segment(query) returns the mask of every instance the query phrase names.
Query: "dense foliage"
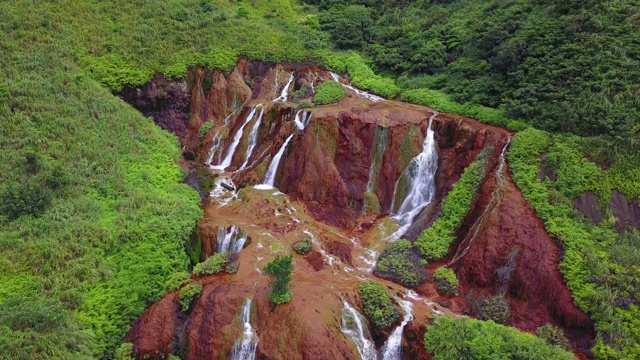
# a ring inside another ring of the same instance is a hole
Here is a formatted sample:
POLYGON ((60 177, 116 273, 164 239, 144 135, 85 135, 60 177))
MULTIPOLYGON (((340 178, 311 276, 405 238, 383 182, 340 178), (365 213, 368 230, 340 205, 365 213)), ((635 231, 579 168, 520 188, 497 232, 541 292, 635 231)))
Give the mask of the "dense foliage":
POLYGON ((209 275, 218 273, 224 269, 229 262, 229 258, 228 253, 216 253, 212 256, 211 256, 204 261, 195 265, 193 269, 193 273, 197 275, 209 275))
POLYGON ((305 255, 309 253, 312 249, 312 241, 309 237, 305 237, 305 238, 297 242, 293 245, 293 250, 297 253, 301 255, 305 255))
POLYGON ((335 81, 323 81, 316 89, 315 94, 313 98, 313 102, 318 105, 322 105, 329 104, 337 102, 341 100, 345 97, 345 91, 342 85, 335 81))
POLYGON ((484 176, 487 152, 483 151, 464 171, 460 178, 455 184, 442 203, 439 216, 432 226, 427 229, 420 235, 415 244, 425 258, 430 261, 436 261, 441 259, 448 253, 450 245, 455 241, 454 233, 462 222, 463 218, 467 213, 480 182, 484 176))
POLYGON ((400 312, 394 304, 392 298, 384 285, 373 280, 367 280, 359 284, 359 291, 364 308, 364 312, 366 316, 372 323, 376 327, 380 329, 387 329, 390 327, 400 319, 400 312))
POLYGON ((200 294, 203 288, 202 284, 195 283, 191 283, 182 288, 179 294, 180 302, 182 311, 188 311, 195 298, 200 294))
POLYGON ((536 335, 540 338, 545 340, 549 344, 558 346, 566 350, 572 351, 572 346, 570 342, 564 334, 563 330, 551 324, 547 324, 536 329, 536 335))
POLYGON ((440 292, 448 296, 453 296, 457 294, 458 281, 456 276, 453 270, 447 268, 441 267, 436 270, 433 275, 437 287, 440 292))
POLYGON ((417 287, 425 281, 427 277, 427 273, 424 269, 424 260, 421 259, 415 247, 407 240, 402 239, 388 245, 379 257, 376 263, 373 273, 377 276, 397 282, 407 287, 413 288, 417 287))
POLYGON ((427 350, 434 355, 434 359, 438 360, 477 359, 511 359, 544 360, 572 360, 575 356, 559 347, 547 344, 545 340, 538 338, 533 335, 521 332, 514 328, 500 325, 490 321, 482 321, 461 317, 454 318, 442 316, 437 318, 432 325, 428 325, 424 340, 424 344, 427 350))
POLYGON ((282 256, 278 255, 264 267, 266 273, 274 277, 271 291, 269 295, 270 300, 276 305, 285 303, 291 300, 292 296, 292 293, 288 286, 288 285, 292 278, 293 264, 293 255, 282 256))
POLYGON ((540 128, 593 135, 605 133, 616 136, 626 136, 640 130, 640 86, 636 81, 640 74, 640 28, 637 15, 640 10, 638 3, 621 0, 609 1, 566 1, 504 0, 485 1, 463 0, 435 1, 305 0, 318 7, 310 9, 316 12, 322 29, 326 30, 338 48, 365 51, 378 69, 401 76, 397 84, 406 89, 429 89, 447 92, 455 101, 502 109, 509 118, 523 119, 540 128))
POLYGON ((514 180, 539 217, 543 219, 548 232, 561 240, 564 247, 564 255, 560 268, 578 306, 588 313, 595 321, 597 340, 594 352, 599 359, 632 359, 640 357, 640 321, 640 312, 633 299, 639 299, 640 253, 637 248, 640 244, 640 236, 634 231, 621 235, 611 228, 615 219, 606 208, 612 188, 625 189, 629 197, 638 196, 638 169, 640 164, 637 153, 622 153, 606 172, 585 159, 582 154, 592 149, 593 141, 562 135, 552 135, 539 130, 529 129, 515 135, 508 157, 514 180), (584 191, 593 191, 598 195, 606 215, 600 224, 594 225, 573 208, 573 199, 584 191), (548 178, 541 182, 537 176, 542 166, 556 172, 558 181, 552 181, 548 178))

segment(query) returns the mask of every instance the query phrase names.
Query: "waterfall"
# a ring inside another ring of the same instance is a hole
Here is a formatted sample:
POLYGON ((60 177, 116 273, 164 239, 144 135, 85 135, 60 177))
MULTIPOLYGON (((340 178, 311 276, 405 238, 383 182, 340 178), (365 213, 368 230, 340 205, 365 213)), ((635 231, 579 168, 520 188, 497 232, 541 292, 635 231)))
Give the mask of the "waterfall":
POLYGON ((243 248, 246 242, 247 238, 247 234, 235 225, 233 227, 232 225, 228 231, 226 227, 219 227, 217 237, 217 252, 222 253, 227 253, 231 256, 237 255, 243 248))
POLYGON ((399 184, 405 183, 409 192, 404 199, 395 213, 395 218, 400 222, 401 228, 393 236, 400 236, 408 229, 416 215, 434 199, 436 190, 435 185, 435 176, 437 169, 437 163, 438 159, 435 146, 434 133, 432 129, 432 124, 433 120, 438 114, 436 111, 430 118, 427 133, 423 143, 423 150, 419 155, 413 158, 398 180, 395 185, 393 201, 390 210, 393 214, 399 184))
POLYGON ((242 309, 241 320, 243 321, 244 331, 240 338, 237 339, 231 351, 230 358, 232 360, 254 360, 255 358, 258 340, 257 335, 250 322, 251 312, 251 305, 252 301, 251 299, 247 299, 244 304, 242 309))
POLYGON ((211 167, 215 169, 223 170, 231 165, 232 159, 236 149, 241 139, 242 139, 244 127, 249 123, 255 114, 257 108, 262 106, 262 104, 257 104, 259 105, 254 106, 241 126, 235 135, 233 141, 230 146, 225 157, 222 162, 218 165, 211 167))
POLYGON ((378 102, 385 101, 385 99, 379 96, 371 94, 367 92, 361 90, 354 87, 350 84, 343 84, 341 83, 338 75, 332 72, 331 71, 331 76, 333 80, 339 83, 344 87, 354 92, 360 96, 370 101, 374 102, 378 102))
POLYGON ((393 332, 389 337, 381 349, 382 360, 402 360, 402 336, 405 326, 414 318, 412 313, 413 305, 411 302, 399 299, 396 299, 404 311, 405 315, 402 322, 393 332))
POLYGON ((276 174, 280 161, 287 146, 293 136, 293 134, 288 137, 274 157, 265 175, 264 183, 255 187, 261 189, 273 189, 275 181, 276 174))
POLYGON ((374 343, 370 339, 366 325, 366 321, 362 315, 345 301, 343 301, 342 319, 341 326, 341 331, 352 339, 356 345, 358 351, 362 360, 374 360, 377 358, 377 354, 374 343))
POLYGON ((304 129, 310 122, 310 118, 311 120, 312 113, 301 110, 300 110, 296 113, 295 117, 294 122, 299 130, 304 130, 304 129), (299 114, 302 113, 302 115, 299 114))
POLYGON ((239 170, 243 170, 247 165, 251 156, 253 151, 257 144, 258 131, 265 111, 263 107, 253 127, 249 137, 249 144, 247 149, 246 158, 239 170))
POLYGON ((288 90, 291 83, 294 79, 294 75, 292 71, 289 77, 288 81, 282 90, 280 96, 273 100, 273 102, 279 102, 277 101, 286 102, 288 98, 288 90))
POLYGON ((216 152, 220 147, 222 143, 222 135, 220 131, 217 131, 213 137, 212 140, 212 146, 211 146, 207 160, 205 164, 210 165, 211 165, 216 152))
POLYGON ((462 250, 459 248, 453 258, 446 266, 450 266, 466 255, 480 231, 482 227, 481 225, 487 216, 495 210, 501 201, 501 196, 502 188, 505 182, 503 171, 506 160, 505 159, 505 153, 511 141, 510 137, 508 141, 502 149, 500 156, 500 163, 496 173, 497 177, 497 184, 490 200, 485 209, 473 226, 472 225, 473 231, 470 231, 460 245, 464 244, 470 233, 471 235, 470 240, 468 241, 466 246, 462 250))

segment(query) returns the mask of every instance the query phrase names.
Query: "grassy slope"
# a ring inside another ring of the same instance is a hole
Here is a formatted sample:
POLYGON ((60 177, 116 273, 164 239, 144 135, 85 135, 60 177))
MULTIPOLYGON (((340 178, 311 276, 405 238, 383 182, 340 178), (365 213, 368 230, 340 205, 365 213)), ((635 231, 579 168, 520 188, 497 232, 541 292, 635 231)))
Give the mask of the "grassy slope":
POLYGON ((124 85, 145 83, 156 70, 182 76, 187 66, 197 63, 229 68, 240 53, 267 60, 301 60, 311 53, 317 33, 296 23, 303 20, 286 1, 253 1, 253 8, 246 2, 185 0, 122 2, 64 1, 53 3, 13 1, 0 3, 0 146, 3 155, 0 162, 0 195, 20 209, 36 201, 25 194, 40 193, 46 201, 38 202, 32 214, 13 219, 11 215, 0 219, 0 358, 22 359, 37 358, 75 359, 111 356, 132 321, 164 293, 166 279, 176 271, 186 269, 188 261, 181 244, 201 214, 198 195, 181 183, 182 173, 175 163, 179 156, 178 142, 109 92, 99 81, 116 91, 124 85), (306 44, 293 34, 310 31, 306 44))

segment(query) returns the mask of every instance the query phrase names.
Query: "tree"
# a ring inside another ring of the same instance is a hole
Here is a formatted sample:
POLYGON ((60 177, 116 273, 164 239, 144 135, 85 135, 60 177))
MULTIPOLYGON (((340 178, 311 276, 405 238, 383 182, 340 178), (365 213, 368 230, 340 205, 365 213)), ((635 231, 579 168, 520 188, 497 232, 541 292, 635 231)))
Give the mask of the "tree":
POLYGON ((272 284, 272 289, 269 296, 271 301, 276 305, 285 303, 291 300, 292 296, 292 291, 287 287, 292 278, 293 262, 293 255, 282 256, 278 255, 270 262, 266 265, 264 269, 267 273, 275 278, 275 280, 272 284))

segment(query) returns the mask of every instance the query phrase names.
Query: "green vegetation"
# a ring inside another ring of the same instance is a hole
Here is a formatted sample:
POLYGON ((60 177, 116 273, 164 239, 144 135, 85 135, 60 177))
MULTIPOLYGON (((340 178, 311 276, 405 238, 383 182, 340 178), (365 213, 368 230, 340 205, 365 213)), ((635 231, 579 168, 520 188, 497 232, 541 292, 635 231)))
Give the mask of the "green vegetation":
POLYGON ((547 343, 551 345, 558 346, 566 350, 571 351, 572 347, 569 341, 564 334, 563 330, 551 324, 547 324, 537 329, 536 333, 539 338, 544 339, 547 343))
POLYGON ((266 273, 274 277, 275 280, 272 284, 272 289, 269 295, 270 300, 274 303, 274 306, 285 303, 291 300, 292 296, 292 291, 287 287, 292 278, 293 264, 293 255, 282 256, 278 255, 267 264, 264 269, 266 273))
POLYGON ((196 283, 191 283, 182 288, 179 295, 180 297, 180 302, 182 311, 188 311, 191 305, 194 300, 201 292, 203 288, 202 284, 196 283))
POLYGON ((401 284, 407 287, 415 288, 424 282, 428 276, 424 268, 424 262, 420 257, 413 245, 407 240, 401 239, 387 246, 384 251, 379 257, 374 270, 374 274, 382 278, 388 279, 401 284))
POLYGON ((342 85, 335 81, 328 80, 330 81, 325 81, 316 87, 316 92, 313 98, 313 102, 318 105, 322 105, 329 104, 337 102, 341 100, 345 97, 345 91, 342 85))
POLYGON ((427 350, 434 355, 435 360, 480 359, 517 359, 540 360, 574 360, 573 354, 559 347, 549 345, 545 341, 530 334, 521 332, 514 328, 500 325, 490 321, 482 321, 461 317, 457 318, 442 316, 436 319, 432 325, 428 325, 424 338, 424 344, 427 350))
POLYGON ((214 255, 208 258, 204 261, 195 265, 193 269, 193 273, 197 275, 209 275, 218 273, 223 270, 229 261, 228 253, 215 253, 214 255))
POLYGON ((484 320, 491 320, 497 323, 504 324, 508 324, 509 312, 509 307, 506 301, 503 296, 495 296, 479 300, 473 305, 474 311, 478 316, 479 319, 484 320))
POLYGON ((308 82, 304 82, 300 87, 298 90, 294 91, 292 98, 293 101, 298 101, 306 97, 310 89, 311 91, 311 86, 308 82))
POLYGON ((639 357, 640 332, 638 334, 640 313, 637 306, 624 300, 639 298, 640 254, 636 249, 639 241, 636 231, 621 236, 611 228, 612 222, 605 219, 600 225, 594 225, 587 221, 582 214, 573 209, 573 199, 583 191, 594 190, 605 206, 613 186, 622 189, 630 189, 628 196, 637 196, 638 187, 630 184, 638 181, 637 170, 640 164, 637 153, 620 152, 616 160, 606 172, 585 159, 582 155, 584 149, 592 149, 589 140, 562 135, 552 135, 539 130, 529 129, 515 135, 508 157, 514 180, 539 217, 543 219, 548 232, 562 241, 564 248, 564 255, 560 268, 577 305, 594 318, 597 335, 597 343, 593 350, 598 359, 630 359, 639 357), (538 180, 537 175, 542 165, 557 172, 557 182, 538 180))
POLYGON ((453 270, 446 268, 441 267, 436 270, 433 275, 436 283, 436 285, 439 291, 448 296, 453 296, 457 294, 458 281, 456 276, 453 270))
POLYGON ((384 285, 373 280, 367 280, 359 284, 359 291, 364 307, 364 312, 368 319, 372 322, 374 326, 380 329, 387 329, 390 327, 400 319, 400 314, 386 288, 384 285))
POLYGON ((309 237, 305 237, 305 238, 297 242, 293 245, 293 250, 297 253, 301 255, 305 255, 309 253, 312 249, 312 242, 310 238, 309 237))
POLYGON ((132 354, 133 352, 133 343, 132 343, 124 342, 126 343, 122 343, 120 347, 116 350, 114 359, 117 360, 132 360, 133 358, 132 354))
MULTIPOLYGON (((640 28, 638 24, 638 3, 621 0, 607 1, 568 1, 562 2, 525 0, 497 1, 458 0, 436 1, 382 1, 348 0, 334 1, 306 0, 310 10, 316 14, 321 28, 327 31, 335 45, 342 49, 360 50, 371 58, 373 66, 384 73, 400 75, 397 84, 405 90, 421 89, 420 93, 413 93, 405 98, 434 96, 429 90, 444 92, 456 103, 499 109, 500 115, 513 119, 523 119, 531 125, 552 131, 568 131, 584 135, 607 134, 614 136, 628 136, 638 131, 640 106, 639 98, 640 88, 636 80, 640 75, 640 28)), ((466 111, 443 110, 469 115, 466 111)))
POLYGON ((180 271, 175 273, 170 276, 166 283, 166 289, 169 291, 173 291, 177 290, 185 284, 189 282, 191 275, 186 271, 180 271))
POLYGON ((213 128, 214 124, 213 122, 207 122, 203 124, 202 125, 198 130, 198 135, 200 138, 204 137, 207 132, 213 128))
POLYGON ((487 151, 485 150, 466 168, 458 181, 442 202, 440 214, 438 218, 433 225, 422 233, 415 243, 415 245, 426 259, 430 261, 436 261, 441 259, 448 253, 450 245, 455 241, 454 233, 460 225, 464 217, 468 211, 478 186, 484 175, 487 151))

